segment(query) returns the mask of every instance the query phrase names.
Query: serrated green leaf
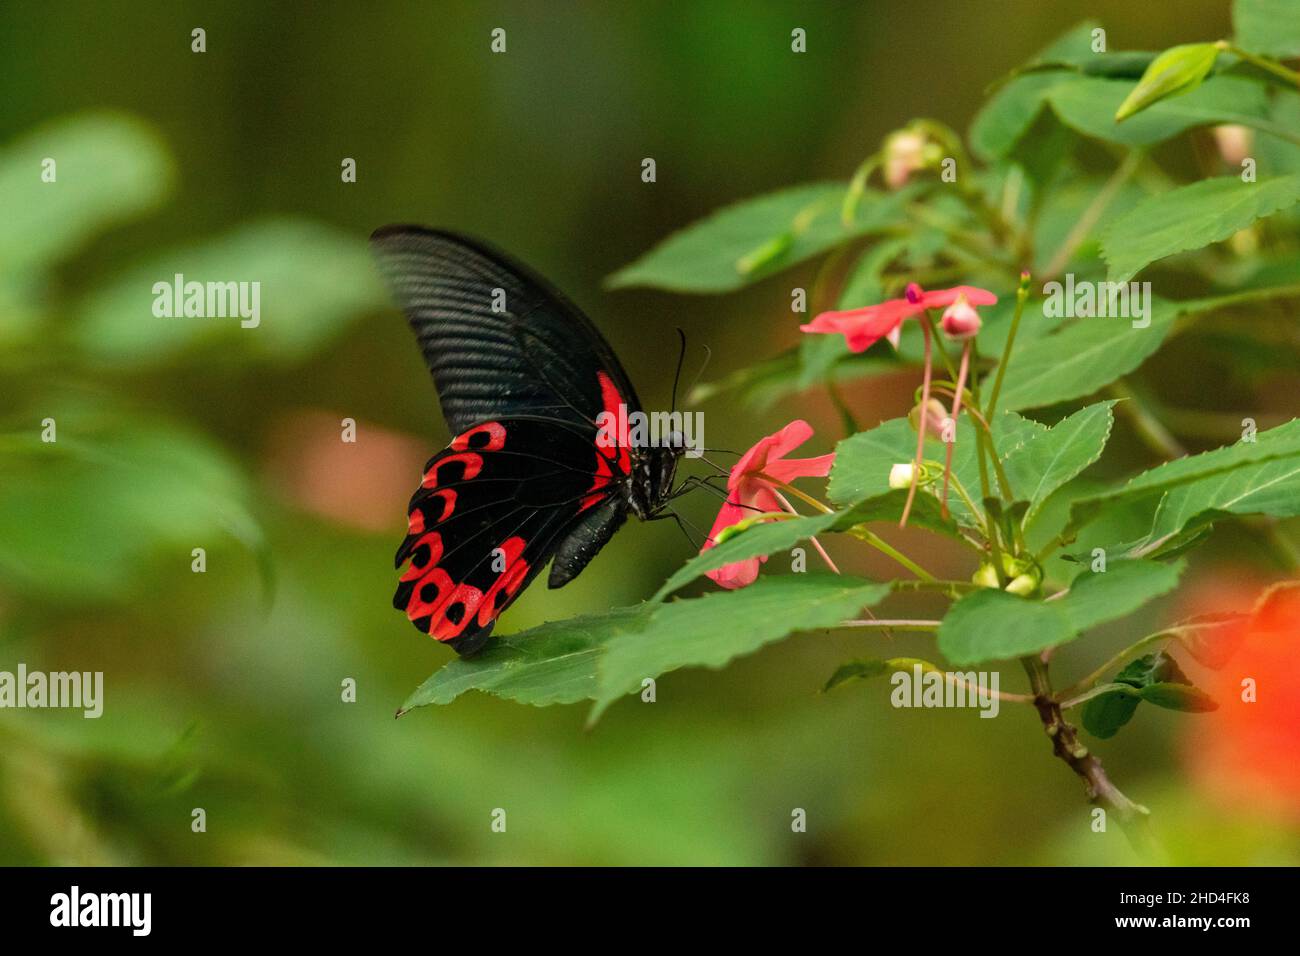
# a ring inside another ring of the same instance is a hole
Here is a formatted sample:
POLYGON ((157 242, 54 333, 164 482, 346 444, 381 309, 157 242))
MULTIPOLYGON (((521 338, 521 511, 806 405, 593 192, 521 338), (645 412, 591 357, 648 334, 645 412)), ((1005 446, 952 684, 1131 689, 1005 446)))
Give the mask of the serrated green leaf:
POLYGON ((1182 44, 1166 50, 1151 62, 1136 85, 1116 111, 1115 120, 1122 121, 1168 97, 1189 93, 1198 87, 1214 67, 1220 51, 1215 43, 1182 44))
POLYGON ((1131 560, 1111 563, 1105 572, 1082 571, 1073 581, 1067 595, 1053 603, 1059 605, 1076 630, 1081 632, 1103 623, 1125 617, 1151 600, 1174 590, 1184 567, 1182 562, 1164 564, 1153 561, 1131 560))
MULTIPOLYGON (((1226 475, 1241 468, 1253 468, 1263 462, 1292 458, 1300 454, 1300 418, 1283 425, 1257 433, 1255 442, 1243 441, 1199 454, 1186 456, 1161 465, 1135 476, 1125 485, 1097 494, 1082 497, 1072 503, 1068 529, 1077 529, 1091 520, 1099 510, 1120 500, 1144 497, 1164 493, 1188 484, 1226 475)), ((1273 486, 1267 484, 1259 489, 1260 495, 1266 497, 1273 486)), ((1186 508, 1180 508, 1178 516, 1187 514, 1186 508)), ((1243 480, 1243 489, 1250 483, 1243 480)), ((1177 523, 1172 516, 1169 523, 1177 523)))
POLYGON ((1226 239, 1260 219, 1300 202, 1300 172, 1250 184, 1235 176, 1208 179, 1149 197, 1127 214, 1114 222, 1102 237, 1103 255, 1108 264, 1110 281, 1126 282, 1151 263, 1179 252, 1193 250, 1226 239))
POLYGON ((398 715, 428 704, 447 704, 469 690, 477 690, 521 703, 536 705, 573 703, 596 696, 596 662, 605 645, 617 635, 638 632, 646 625, 655 606, 644 604, 545 624, 497 639, 474 658, 455 658, 436 671, 403 703, 398 715))
POLYGON ((1292 0, 1234 0, 1232 7, 1232 19, 1237 45, 1250 52, 1285 59, 1300 56, 1300 6, 1292 0))
POLYGON ((1029 503, 1024 521, 1031 521, 1051 494, 1099 459, 1107 443, 1113 423, 1113 400, 1092 404, 1071 415, 1046 431, 1032 436, 1018 449, 1006 457, 1005 468, 1017 498, 1029 503))
POLYGON ((1300 454, 1289 457, 1250 463, 1239 468, 1174 488, 1163 496, 1157 509, 1150 534, 1132 550, 1140 554, 1150 553, 1187 530, 1194 530, 1224 514, 1263 514, 1278 517, 1300 516, 1300 454))
POLYGON ((0 218, 0 272, 17 275, 51 266, 102 230, 138 216, 158 206, 171 191, 175 169, 169 153, 154 129, 136 118, 116 113, 95 113, 67 117, 39 127, 0 151, 0 190, 4 211, 0 218), (55 160, 55 181, 46 183, 42 178, 45 159, 55 160))
POLYGON ((610 288, 651 287, 686 293, 715 293, 735 290, 790 267, 847 240, 904 221, 905 208, 925 185, 918 183, 889 194, 869 191, 860 203, 856 219, 846 227, 841 221, 840 204, 847 186, 842 183, 817 183, 798 186, 729 205, 666 238, 637 260, 612 274, 605 284, 610 288), (741 271, 736 264, 772 242, 774 237, 789 234, 796 217, 809 213, 808 227, 792 236, 781 252, 768 257, 752 271, 741 271))
POLYGON ((832 526, 840 516, 838 512, 760 523, 730 537, 713 547, 703 551, 671 575, 651 600, 660 601, 676 590, 707 572, 732 563, 766 555, 791 548, 800 541, 823 532, 832 526))
POLYGON ((598 666, 597 698, 589 720, 594 722, 611 703, 641 686, 642 681, 682 667, 720 668, 730 661, 798 631, 832 627, 887 596, 890 586, 848 577, 812 573, 762 578, 748 587, 659 606, 645 628, 634 634, 618 636, 608 643, 598 666))
POLYGON ((974 665, 989 661, 1013 659, 1067 642, 1078 635, 1069 618, 1057 604, 1019 597, 996 589, 984 589, 965 596, 953 604, 941 625, 938 634, 938 647, 950 662, 958 666, 974 665))
MULTIPOLYGON (((1232 302, 1231 295, 1173 302, 1152 297, 1148 300, 1149 320, 1097 316, 1077 319, 1057 332, 1018 343, 1012 353, 999 408, 1014 410, 1047 406, 1091 395, 1137 368, 1159 349, 1179 318, 1211 311, 1232 302)), ((991 374, 981 384, 986 393, 993 379, 991 374)))

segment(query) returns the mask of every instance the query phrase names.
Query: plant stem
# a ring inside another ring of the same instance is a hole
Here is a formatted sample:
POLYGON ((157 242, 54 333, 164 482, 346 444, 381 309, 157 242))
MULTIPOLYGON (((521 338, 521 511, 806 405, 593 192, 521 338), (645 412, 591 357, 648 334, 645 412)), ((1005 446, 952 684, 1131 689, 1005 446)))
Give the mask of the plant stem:
POLYGON ((873 532, 859 526, 850 530, 850 534, 855 537, 880 551, 914 574, 921 581, 928 583, 937 583, 937 578, 873 532))
POLYGON ((1006 370, 1029 293, 1030 273, 1022 272, 1017 292, 1017 302, 1011 325, 998 366, 988 405, 984 415, 987 422, 993 421, 1006 370))
POLYGON ((1131 149, 1073 226, 1062 243, 1043 270, 1045 280, 1052 280, 1065 269, 1074 253, 1084 240, 1122 187, 1141 165, 1143 152, 1131 149))
POLYGON ((1034 703, 1045 731, 1052 741, 1054 754, 1062 760, 1084 781, 1089 801, 1115 814, 1137 849, 1151 849, 1150 838, 1144 827, 1149 810, 1130 800, 1112 783, 1102 767, 1101 761, 1079 741, 1077 729, 1064 719, 1060 705, 1053 697, 1047 665, 1034 654, 1021 658, 1034 693, 1034 703))
MULTIPOLYGON (((932 372, 932 332, 929 323, 922 326, 924 337, 924 363, 921 405, 921 426, 918 430, 918 438, 909 491, 900 521, 900 527, 905 527, 919 486, 920 473, 924 450, 924 442, 926 435, 926 418, 928 414, 932 372)), ((929 313, 925 312, 926 318, 929 319, 929 313)))
POLYGON ((1235 45, 1225 40, 1219 40, 1216 45, 1220 50, 1228 52, 1286 81, 1293 86, 1300 87, 1300 75, 1277 62, 1265 57, 1254 54, 1235 45))
POLYGON ((874 620, 851 620, 842 622, 835 627, 840 628, 871 628, 894 629, 902 631, 936 631, 943 622, 935 620, 874 620))
POLYGON ((1127 383, 1122 379, 1107 387, 1108 393, 1123 400, 1119 407, 1129 418, 1139 436, 1154 452, 1166 459, 1173 459, 1185 456, 1187 451, 1159 420, 1150 411, 1127 383))

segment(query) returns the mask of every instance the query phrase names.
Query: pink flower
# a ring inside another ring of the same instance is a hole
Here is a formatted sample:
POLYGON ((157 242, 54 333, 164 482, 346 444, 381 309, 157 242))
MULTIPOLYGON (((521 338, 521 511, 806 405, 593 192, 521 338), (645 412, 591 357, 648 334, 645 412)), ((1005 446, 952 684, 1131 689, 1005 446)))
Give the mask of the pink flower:
MULTIPOLYGON (((833 453, 809 459, 788 459, 784 457, 812 437, 813 429, 804 420, 795 420, 776 433, 761 439, 741 457, 731 471, 728 480, 728 495, 702 548, 702 552, 714 546, 717 538, 726 528, 763 512, 794 511, 777 489, 777 484, 787 484, 797 477, 823 477, 829 474, 835 457, 833 453)), ((755 557, 707 572, 707 576, 723 587, 731 589, 747 586, 757 578, 760 564, 767 557, 755 557)))
POLYGON ((963 286, 927 292, 914 282, 907 286, 905 297, 858 309, 820 313, 809 323, 801 326, 801 331, 813 333, 834 333, 843 334, 849 349, 856 353, 863 352, 881 338, 886 338, 897 348, 902 322, 931 308, 947 308, 963 298, 969 306, 993 305, 998 301, 996 295, 979 287, 963 286))

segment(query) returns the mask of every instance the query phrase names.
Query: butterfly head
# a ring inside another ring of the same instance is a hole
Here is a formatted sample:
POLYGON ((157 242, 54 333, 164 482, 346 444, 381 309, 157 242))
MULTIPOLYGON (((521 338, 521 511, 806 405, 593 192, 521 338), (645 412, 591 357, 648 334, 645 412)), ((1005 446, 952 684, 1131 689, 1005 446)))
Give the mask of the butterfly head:
POLYGON ((678 464, 688 447, 685 437, 679 432, 673 432, 666 436, 661 444, 644 449, 636 456, 631 485, 631 509, 638 518, 645 520, 659 513, 672 492, 678 464))

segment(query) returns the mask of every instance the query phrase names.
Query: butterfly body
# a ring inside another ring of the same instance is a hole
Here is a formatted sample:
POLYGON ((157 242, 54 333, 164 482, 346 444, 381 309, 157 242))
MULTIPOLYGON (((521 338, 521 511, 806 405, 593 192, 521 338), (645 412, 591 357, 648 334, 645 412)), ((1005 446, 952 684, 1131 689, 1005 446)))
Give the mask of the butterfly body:
POLYGON ((684 448, 678 439, 650 448, 632 444, 625 424, 630 413, 640 411, 639 400, 612 350, 584 313, 533 272, 480 242, 450 233, 408 226, 388 226, 373 233, 371 246, 412 327, 434 379, 444 416, 455 434, 449 446, 429 460, 408 508, 408 532, 395 557, 401 573, 393 604, 418 628, 467 656, 482 649, 500 615, 550 562, 549 587, 561 587, 578 575, 631 514, 648 521, 662 516, 684 448))

